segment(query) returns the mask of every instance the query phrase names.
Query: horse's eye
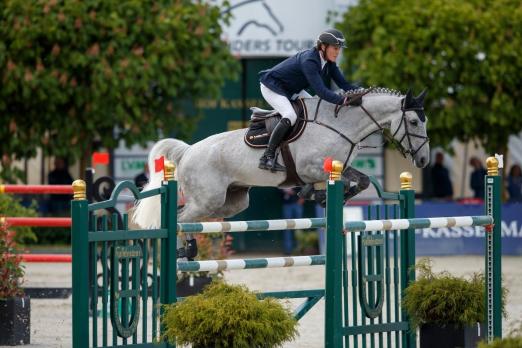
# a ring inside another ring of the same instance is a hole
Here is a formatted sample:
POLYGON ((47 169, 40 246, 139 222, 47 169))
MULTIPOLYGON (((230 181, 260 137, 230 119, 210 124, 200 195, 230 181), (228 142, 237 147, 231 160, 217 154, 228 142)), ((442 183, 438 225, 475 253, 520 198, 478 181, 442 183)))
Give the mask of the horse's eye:
POLYGON ((411 119, 410 124, 415 127, 418 125, 418 121, 416 120, 412 120, 411 119))

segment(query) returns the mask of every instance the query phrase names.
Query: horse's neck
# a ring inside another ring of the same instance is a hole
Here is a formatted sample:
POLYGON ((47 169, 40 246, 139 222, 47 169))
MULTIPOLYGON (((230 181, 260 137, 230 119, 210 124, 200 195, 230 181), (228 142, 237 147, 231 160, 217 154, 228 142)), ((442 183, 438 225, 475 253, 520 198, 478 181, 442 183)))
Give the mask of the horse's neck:
MULTIPOLYGON (((337 117, 335 117, 335 105, 322 101, 319 107, 317 118, 318 121, 335 129, 355 143, 358 143, 369 135, 377 131, 381 128, 387 128, 391 124, 392 118, 390 103, 394 108, 397 101, 393 101, 393 97, 376 96, 378 97, 367 97, 369 101, 366 108, 372 117, 367 114, 359 107, 342 107, 339 112, 337 117), (388 105, 383 104, 388 102, 388 105)), ((318 99, 314 98, 305 100, 308 110, 309 118, 314 118, 316 111, 318 99)))

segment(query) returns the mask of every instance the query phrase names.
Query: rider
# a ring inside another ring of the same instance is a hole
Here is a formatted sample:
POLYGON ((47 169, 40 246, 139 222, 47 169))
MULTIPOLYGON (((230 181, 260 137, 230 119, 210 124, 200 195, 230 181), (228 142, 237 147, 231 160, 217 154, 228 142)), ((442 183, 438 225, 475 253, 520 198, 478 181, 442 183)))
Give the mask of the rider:
POLYGON ((260 87, 262 95, 271 106, 280 113, 282 117, 272 133, 266 150, 260 159, 259 168, 275 171, 285 171, 285 167, 275 162, 275 152, 287 132, 296 121, 297 116, 289 100, 299 97, 312 97, 304 89, 311 87, 319 97, 331 103, 339 105, 360 105, 361 99, 351 99, 335 93, 327 88, 323 79, 331 78, 344 91, 359 88, 346 81, 335 63, 341 49, 345 47, 345 39, 342 33, 335 29, 328 29, 320 34, 316 43, 316 47, 302 51, 271 68, 260 72, 260 87))

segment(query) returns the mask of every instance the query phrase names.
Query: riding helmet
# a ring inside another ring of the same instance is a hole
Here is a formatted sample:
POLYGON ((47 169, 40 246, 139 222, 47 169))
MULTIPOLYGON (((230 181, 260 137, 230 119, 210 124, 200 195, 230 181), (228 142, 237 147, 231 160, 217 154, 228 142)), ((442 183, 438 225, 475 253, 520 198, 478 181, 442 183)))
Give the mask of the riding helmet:
POLYGON ((324 31, 319 35, 318 39, 318 43, 329 45, 335 45, 345 49, 345 46, 346 48, 344 35, 338 30, 336 29, 329 29, 324 31))

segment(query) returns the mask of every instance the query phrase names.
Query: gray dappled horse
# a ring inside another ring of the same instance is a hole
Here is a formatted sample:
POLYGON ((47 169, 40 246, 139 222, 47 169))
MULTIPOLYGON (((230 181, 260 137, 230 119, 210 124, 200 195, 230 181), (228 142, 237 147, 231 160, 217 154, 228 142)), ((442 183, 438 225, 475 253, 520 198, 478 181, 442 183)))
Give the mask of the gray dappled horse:
MULTIPOLYGON (((425 167, 429 161, 429 146, 426 128, 427 121, 423 108, 425 92, 414 98, 410 91, 405 96, 387 89, 378 88, 356 91, 362 96, 362 106, 337 106, 315 97, 303 100, 310 117, 301 137, 288 145, 294 160, 297 173, 302 181, 307 184, 325 182, 329 175, 323 171, 323 161, 327 156, 344 162, 343 180, 347 186, 346 199, 369 187, 368 177, 349 166, 359 150, 357 144, 374 132, 389 130, 388 138, 396 143, 404 156, 409 155, 417 167, 425 167), (356 184, 350 187, 351 182, 356 184)), ((258 162, 263 150, 249 147, 244 143, 245 129, 239 129, 210 136, 192 145, 176 139, 164 139, 155 144, 149 155, 149 167, 154 169, 154 160, 162 155, 175 163, 178 182, 187 202, 178 212, 178 222, 198 222, 210 218, 222 218, 234 216, 249 207, 249 189, 253 186, 277 187, 286 180, 286 173, 258 169, 258 162)), ((141 228, 158 228, 160 224, 160 200, 158 195, 138 202, 133 219, 141 228)), ((151 170, 151 178, 144 191, 161 186, 162 175, 151 170)))

